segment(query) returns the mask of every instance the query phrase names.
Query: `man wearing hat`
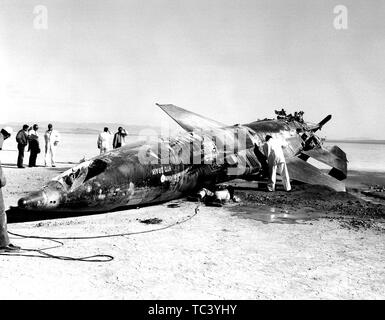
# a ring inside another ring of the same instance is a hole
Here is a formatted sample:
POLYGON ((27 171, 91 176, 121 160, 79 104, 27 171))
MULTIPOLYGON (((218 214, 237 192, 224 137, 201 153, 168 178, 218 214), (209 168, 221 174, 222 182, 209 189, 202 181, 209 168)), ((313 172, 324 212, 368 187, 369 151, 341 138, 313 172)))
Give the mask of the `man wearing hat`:
MULTIPOLYGON (((7 230, 7 223, 5 211, 5 207, 1 188, 6 185, 6 180, 1 167, 1 162, 0 164, 0 252, 12 252, 20 250, 20 247, 15 246, 10 243, 7 230)), ((6 139, 10 137, 13 132, 12 127, 3 127, 0 132, 0 150, 2 149, 3 143, 6 139)))

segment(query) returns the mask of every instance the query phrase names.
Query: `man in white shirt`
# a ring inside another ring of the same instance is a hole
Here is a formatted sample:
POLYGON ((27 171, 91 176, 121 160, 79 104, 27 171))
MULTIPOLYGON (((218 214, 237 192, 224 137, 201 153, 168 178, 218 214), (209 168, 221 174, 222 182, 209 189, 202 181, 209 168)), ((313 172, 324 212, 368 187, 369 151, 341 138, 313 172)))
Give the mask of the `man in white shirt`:
POLYGON ((263 145, 263 149, 264 153, 267 158, 268 165, 269 171, 269 178, 267 187, 270 192, 275 191, 276 177, 277 171, 281 176, 283 185, 286 191, 290 191, 291 189, 289 174, 287 169, 286 162, 282 149, 283 145, 278 140, 273 138, 268 134, 265 139, 265 144, 263 145))
POLYGON ((48 124, 48 129, 45 133, 44 135, 45 141, 45 166, 47 166, 47 161, 49 156, 51 159, 51 163, 52 167, 55 167, 55 158, 56 148, 60 140, 60 136, 58 132, 59 131, 54 130, 52 124, 48 124))
POLYGON ((111 134, 108 128, 109 127, 105 127, 103 132, 99 134, 97 142, 97 145, 100 150, 100 154, 104 153, 110 150, 111 141, 110 143, 111 138, 111 134))

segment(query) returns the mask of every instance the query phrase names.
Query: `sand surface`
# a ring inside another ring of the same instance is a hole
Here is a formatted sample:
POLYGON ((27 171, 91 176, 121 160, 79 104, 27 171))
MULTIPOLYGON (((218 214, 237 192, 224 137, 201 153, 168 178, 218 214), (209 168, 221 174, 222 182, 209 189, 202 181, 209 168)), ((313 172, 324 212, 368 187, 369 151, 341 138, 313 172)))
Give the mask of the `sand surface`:
MULTIPOLYGON (((209 207, 182 199, 171 202, 177 207, 169 207, 170 203, 136 209, 87 216, 20 222, 9 214, 8 230, 19 234, 49 237, 75 237, 108 235, 148 231, 171 226, 159 231, 104 238, 76 240, 62 240, 63 246, 48 240, 11 236, 12 242, 25 248, 36 249, 58 246, 44 251, 54 255, 81 257, 100 254, 113 256, 110 262, 67 261, 43 257, 37 252, 21 251, 19 255, 0 255, 0 299, 385 299, 385 242, 384 205, 378 202, 369 203, 355 197, 370 184, 385 184, 385 174, 354 172, 348 180, 348 193, 338 194, 324 188, 299 185, 290 193, 280 191, 273 194, 262 191, 252 182, 236 181, 238 195, 243 202, 229 204, 222 207, 209 207), (158 218, 159 224, 144 224, 141 220, 158 218)), ((38 168, 16 169, 14 165, 5 163, 3 168, 8 179, 7 187, 3 189, 7 206, 14 206, 21 196, 40 187, 71 164, 61 162, 58 168, 38 168)))

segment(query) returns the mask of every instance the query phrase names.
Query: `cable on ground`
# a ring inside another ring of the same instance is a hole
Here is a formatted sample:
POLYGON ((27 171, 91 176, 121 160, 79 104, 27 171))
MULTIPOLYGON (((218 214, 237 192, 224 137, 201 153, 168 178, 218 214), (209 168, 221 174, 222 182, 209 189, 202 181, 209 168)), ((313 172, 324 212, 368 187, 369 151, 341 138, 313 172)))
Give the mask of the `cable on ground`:
POLYGON ((7 253, 0 253, 0 255, 13 256, 26 256, 31 257, 50 258, 62 260, 76 261, 91 262, 108 262, 113 260, 114 256, 102 254, 76 258, 67 256, 63 256, 50 254, 44 251, 47 250, 52 249, 64 246, 64 243, 57 240, 83 240, 105 238, 134 235, 154 232, 164 230, 184 223, 190 220, 198 214, 199 210, 199 205, 197 205, 192 216, 189 216, 185 219, 160 228, 153 229, 134 232, 119 233, 115 234, 103 235, 92 236, 78 237, 46 237, 30 235, 26 235, 12 232, 8 231, 9 234, 15 236, 28 239, 39 239, 52 241, 60 244, 59 246, 55 246, 41 249, 21 248, 20 251, 31 252, 35 252, 40 255, 30 255, 22 254, 18 252, 12 253, 13 252, 7 253))

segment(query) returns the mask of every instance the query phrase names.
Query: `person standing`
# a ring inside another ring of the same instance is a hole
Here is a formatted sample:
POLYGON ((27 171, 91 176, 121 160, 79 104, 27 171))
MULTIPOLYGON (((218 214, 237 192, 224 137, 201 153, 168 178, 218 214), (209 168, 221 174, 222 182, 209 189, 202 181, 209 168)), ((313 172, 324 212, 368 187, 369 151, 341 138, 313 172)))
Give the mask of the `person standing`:
POLYGON ((109 127, 104 127, 104 131, 99 134, 97 142, 97 145, 100 150, 100 154, 104 153, 108 151, 109 151, 110 147, 111 134, 108 128, 109 127))
POLYGON ((32 128, 29 132, 28 138, 29 144, 30 157, 29 158, 29 167, 36 167, 36 161, 38 153, 40 153, 39 139, 38 132, 37 132, 39 128, 37 124, 34 124, 32 128))
MULTIPOLYGON (((3 173, 2 168, 0 162, 0 252, 12 252, 19 251, 20 247, 11 244, 8 236, 7 225, 7 219, 5 211, 5 206, 2 192, 2 188, 6 185, 6 179, 3 173)), ((2 149, 3 143, 6 139, 10 137, 13 131, 11 127, 3 127, 0 132, 0 150, 2 149)))
POLYGON ((55 162, 55 158, 56 148, 60 140, 60 136, 58 131, 53 129, 53 125, 52 124, 48 124, 48 129, 45 133, 44 135, 45 141, 45 158, 44 156, 45 162, 45 166, 47 166, 47 160, 49 156, 51 158, 51 162, 52 168, 56 166, 55 162))
POLYGON ((267 186, 268 191, 275 192, 276 176, 277 171, 281 176, 283 185, 286 191, 290 191, 291 189, 289 174, 287 168, 286 161, 282 149, 283 145, 276 139, 271 137, 273 136, 267 135, 265 139, 265 144, 263 145, 263 149, 264 153, 267 158, 268 167, 269 173, 269 178, 267 186))
POLYGON ((24 150, 28 143, 28 135, 27 131, 29 127, 29 126, 25 124, 21 130, 17 133, 16 137, 18 152, 17 167, 20 168, 25 168, 23 163, 24 155, 24 150))
POLYGON ((121 127, 119 127, 118 130, 119 131, 115 133, 113 141, 113 148, 115 149, 120 147, 124 145, 125 143, 125 138, 127 135, 127 134, 126 130, 121 127))

